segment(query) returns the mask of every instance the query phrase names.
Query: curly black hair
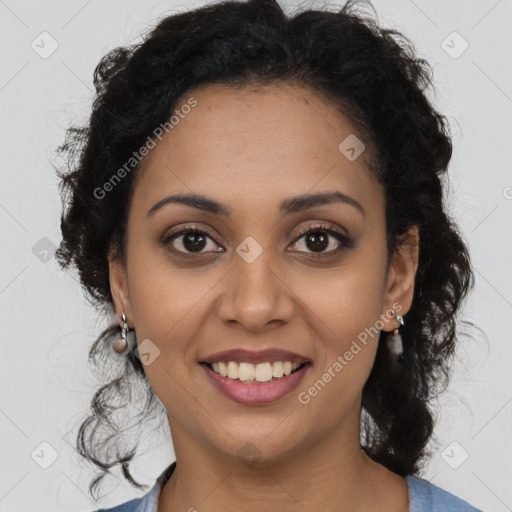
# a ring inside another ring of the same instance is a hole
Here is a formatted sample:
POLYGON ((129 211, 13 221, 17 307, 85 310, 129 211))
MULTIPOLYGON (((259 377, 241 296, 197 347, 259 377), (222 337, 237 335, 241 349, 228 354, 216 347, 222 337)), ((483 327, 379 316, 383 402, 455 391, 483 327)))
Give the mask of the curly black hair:
MULTIPOLYGON (((306 10, 288 16, 275 0, 243 1, 223 1, 163 18, 138 44, 113 49, 101 59, 93 74, 96 94, 87 126, 70 128, 58 152, 66 157, 63 171, 57 170, 63 205, 61 227, 63 238, 55 256, 62 268, 75 265, 90 302, 111 316, 114 311, 109 282, 108 250, 124 261, 127 214, 139 163, 104 197, 98 199, 98 191, 147 140, 155 140, 155 128, 165 124, 185 94, 204 84, 223 84, 234 88, 267 84, 293 84, 308 88, 347 115, 370 150, 369 168, 385 189, 388 262, 401 243, 401 237, 411 225, 419 228, 420 249, 412 306, 401 331, 404 342, 403 364, 393 372, 382 331, 375 362, 362 394, 362 448, 369 457, 401 476, 418 474, 429 453, 427 444, 433 436, 434 420, 429 402, 447 387, 456 346, 461 305, 475 283, 468 248, 443 203, 443 182, 453 150, 447 120, 435 110, 426 94, 432 85, 432 68, 416 52, 411 42, 399 31, 382 28, 357 2, 350 0, 337 10, 306 10)), ((135 409, 131 399, 133 387, 140 385, 146 399, 138 417, 143 418, 164 408, 150 387, 139 359, 132 353, 119 360, 109 346, 118 329, 117 321, 103 331, 89 352, 89 359, 100 371, 106 382, 93 396, 91 413, 81 425, 76 441, 79 454, 96 465, 102 473, 90 483, 90 493, 112 467, 120 463, 124 476, 134 487, 143 488, 130 474, 129 465, 137 449, 119 439, 122 429, 113 416, 119 408, 135 409)))

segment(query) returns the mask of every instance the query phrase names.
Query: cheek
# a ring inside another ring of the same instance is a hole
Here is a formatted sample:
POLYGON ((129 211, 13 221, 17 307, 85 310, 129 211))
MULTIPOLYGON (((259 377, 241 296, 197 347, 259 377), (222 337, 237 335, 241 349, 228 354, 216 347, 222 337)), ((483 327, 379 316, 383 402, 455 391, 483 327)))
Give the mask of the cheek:
POLYGON ((208 291, 215 285, 215 280, 200 275, 196 278, 191 278, 191 273, 172 269, 170 264, 164 265, 146 260, 142 257, 133 257, 132 262, 128 264, 128 273, 130 281, 130 299, 135 323, 137 327, 137 337, 139 345, 148 338, 156 347, 158 356, 143 368, 152 388, 164 406, 170 417, 174 417, 191 431, 196 431, 202 417, 204 422, 210 420, 196 393, 190 386, 190 381, 194 379, 190 372, 203 371, 196 363, 195 347, 190 341, 195 339, 205 319, 208 291))
POLYGON ((132 260, 128 262, 128 271, 130 290, 130 300, 138 335, 149 338, 156 344, 164 348, 172 344, 178 348, 181 337, 177 333, 188 332, 190 337, 197 327, 197 318, 205 302, 204 298, 215 283, 212 273, 187 270, 177 268, 171 264, 162 249, 150 250, 138 252, 134 249, 132 260))
POLYGON ((385 261, 375 257, 371 261, 359 255, 335 271, 313 280, 302 280, 300 295, 307 299, 308 322, 311 330, 321 337, 316 352, 318 360, 317 373, 322 382, 317 387, 322 390, 311 389, 311 393, 319 398, 315 399, 318 410, 345 411, 357 399, 373 367, 382 325, 380 318, 383 302, 382 284, 385 274, 385 261))
POLYGON ((302 299, 306 305, 305 311, 310 311, 311 322, 315 322, 314 330, 323 338, 329 341, 328 345, 334 350, 340 352, 345 350, 345 346, 368 328, 375 325, 381 313, 384 299, 382 284, 385 276, 385 265, 375 261, 367 261, 358 254, 339 267, 328 272, 324 271, 309 275, 303 274, 300 280, 296 278, 293 289, 302 299))
POLYGON ((170 404, 179 407, 179 401, 183 394, 183 389, 190 377, 189 372, 196 369, 196 346, 190 341, 199 338, 198 333, 206 319, 209 290, 216 284, 210 273, 193 273, 172 268, 169 262, 163 264, 151 258, 145 260, 143 255, 135 254, 128 266, 131 305, 137 332, 138 345, 148 339, 155 347, 155 353, 159 354, 152 363, 143 367, 153 389, 169 410, 170 404))
POLYGON ((324 299, 323 309, 324 313, 317 315, 324 326, 315 328, 316 331, 322 330, 323 336, 323 345, 320 351, 320 361, 324 372, 336 373, 340 389, 348 387, 353 389, 362 387, 373 365, 378 343, 381 325, 378 323, 381 303, 377 287, 369 288, 365 291, 361 289, 361 282, 357 281, 353 287, 346 286, 341 289, 331 291, 324 299))
MULTIPOLYGON (((308 404, 315 410, 305 421, 312 417, 324 417, 322 428, 336 425, 348 414, 359 414, 357 410, 363 387, 369 376, 375 360, 381 327, 378 323, 381 304, 378 293, 378 288, 374 286, 363 289, 361 280, 346 279, 345 286, 333 286, 318 298, 316 314, 311 316, 313 324, 312 329, 317 333, 321 333, 321 338, 315 351, 317 362, 314 379, 299 390, 299 400, 301 404, 308 404)), ((317 429, 312 423, 311 428, 317 429)))

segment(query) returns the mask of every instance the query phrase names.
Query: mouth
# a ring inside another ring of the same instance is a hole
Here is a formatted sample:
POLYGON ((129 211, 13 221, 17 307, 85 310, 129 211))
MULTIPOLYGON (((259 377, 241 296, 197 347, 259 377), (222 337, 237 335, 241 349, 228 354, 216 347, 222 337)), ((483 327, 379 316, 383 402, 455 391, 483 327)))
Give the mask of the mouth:
POLYGON ((204 362, 199 362, 212 384, 222 393, 234 401, 242 404, 253 405, 274 402, 289 394, 301 381, 312 365, 310 361, 301 362, 283 361, 263 362, 255 364, 247 362, 221 361, 212 363, 204 362))

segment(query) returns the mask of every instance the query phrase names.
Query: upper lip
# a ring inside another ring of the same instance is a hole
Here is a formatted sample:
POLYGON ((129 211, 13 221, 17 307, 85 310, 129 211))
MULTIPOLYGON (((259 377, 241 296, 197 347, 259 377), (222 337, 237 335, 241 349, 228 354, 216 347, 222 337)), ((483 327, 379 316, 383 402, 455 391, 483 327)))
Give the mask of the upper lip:
POLYGON ((233 361, 238 363, 243 362, 247 362, 255 364, 267 362, 285 361, 289 361, 302 364, 302 363, 309 362, 308 358, 300 354, 277 348, 271 348, 258 351, 251 351, 246 349, 238 348, 214 353, 199 361, 204 363, 225 362, 233 361))

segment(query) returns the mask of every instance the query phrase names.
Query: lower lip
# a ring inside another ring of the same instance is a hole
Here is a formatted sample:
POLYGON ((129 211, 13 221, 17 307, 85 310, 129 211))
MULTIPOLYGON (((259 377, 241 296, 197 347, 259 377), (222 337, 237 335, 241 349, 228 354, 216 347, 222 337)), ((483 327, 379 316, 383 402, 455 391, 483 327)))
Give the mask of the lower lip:
POLYGON ((240 381, 224 377, 214 371, 207 364, 201 364, 201 366, 211 381, 217 389, 236 402, 246 404, 262 404, 276 401, 288 394, 297 386, 311 366, 311 363, 307 363, 291 374, 268 382, 260 383, 251 383, 247 384, 240 381))

